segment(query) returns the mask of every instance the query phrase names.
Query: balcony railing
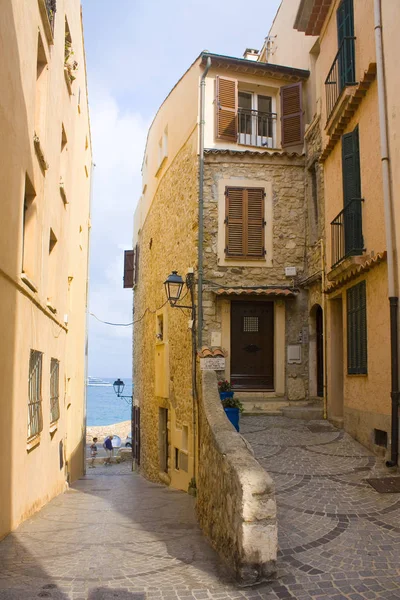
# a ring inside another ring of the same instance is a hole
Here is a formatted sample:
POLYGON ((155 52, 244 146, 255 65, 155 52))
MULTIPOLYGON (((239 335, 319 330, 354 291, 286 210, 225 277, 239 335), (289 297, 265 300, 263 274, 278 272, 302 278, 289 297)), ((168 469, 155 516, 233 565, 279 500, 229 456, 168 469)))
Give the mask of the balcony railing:
POLYGON ((332 268, 338 265, 341 261, 350 256, 357 256, 362 255, 364 248, 362 228, 362 205, 363 199, 356 198, 350 201, 331 223, 332 268))
POLYGON ((250 109, 238 108, 238 144, 255 146, 267 148, 274 148, 276 135, 276 113, 268 113, 250 109))
POLYGON ((46 9, 51 28, 52 32, 53 34, 54 32, 54 24, 56 8, 56 0, 45 0, 46 9))
POLYGON ((325 82, 327 113, 328 120, 333 110, 344 87, 351 85, 355 85, 355 37, 345 37, 342 42, 337 53, 325 82))

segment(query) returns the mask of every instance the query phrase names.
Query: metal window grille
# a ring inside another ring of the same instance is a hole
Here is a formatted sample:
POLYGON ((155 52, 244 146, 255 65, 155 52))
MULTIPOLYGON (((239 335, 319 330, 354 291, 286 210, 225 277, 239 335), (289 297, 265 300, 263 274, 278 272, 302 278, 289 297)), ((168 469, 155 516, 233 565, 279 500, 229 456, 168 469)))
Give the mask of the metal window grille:
POLYGON ((50 422, 52 423, 58 420, 60 416, 59 393, 59 361, 53 358, 51 359, 50 382, 50 422))
POLYGON ((33 437, 40 433, 43 427, 42 410, 42 398, 41 394, 42 382, 42 353, 35 350, 31 350, 30 357, 28 391, 28 439, 33 437))
POLYGON ((243 319, 243 331, 246 332, 258 332, 259 330, 259 326, 258 317, 256 316, 244 316, 243 319))

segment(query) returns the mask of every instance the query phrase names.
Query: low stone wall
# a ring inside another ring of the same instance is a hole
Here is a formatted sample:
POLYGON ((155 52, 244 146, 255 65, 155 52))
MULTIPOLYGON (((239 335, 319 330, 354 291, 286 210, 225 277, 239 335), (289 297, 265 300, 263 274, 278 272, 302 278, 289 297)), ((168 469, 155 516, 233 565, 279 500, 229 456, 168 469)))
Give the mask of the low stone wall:
POLYGON ((239 585, 252 585, 270 578, 276 573, 277 543, 277 526, 275 492, 274 484, 271 478, 255 459, 245 440, 237 433, 226 417, 219 398, 215 371, 204 371, 202 377, 202 398, 199 402, 199 431, 200 435, 198 480, 197 485, 197 511, 200 525, 213 546, 232 571, 239 585))

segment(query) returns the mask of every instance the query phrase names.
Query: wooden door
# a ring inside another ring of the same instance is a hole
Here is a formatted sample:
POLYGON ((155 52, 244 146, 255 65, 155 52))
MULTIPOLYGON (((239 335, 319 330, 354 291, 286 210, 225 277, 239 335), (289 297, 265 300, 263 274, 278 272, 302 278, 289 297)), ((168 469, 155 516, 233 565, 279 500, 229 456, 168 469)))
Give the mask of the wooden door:
POLYGON ((274 306, 272 302, 232 302, 231 307, 231 383, 235 389, 250 390, 274 390, 274 306))

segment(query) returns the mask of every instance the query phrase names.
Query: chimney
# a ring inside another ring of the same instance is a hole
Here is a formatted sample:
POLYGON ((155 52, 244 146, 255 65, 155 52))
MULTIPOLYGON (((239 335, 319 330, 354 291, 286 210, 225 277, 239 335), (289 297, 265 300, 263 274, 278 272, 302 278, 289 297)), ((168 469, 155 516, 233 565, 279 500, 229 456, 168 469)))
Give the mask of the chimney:
POLYGON ((258 61, 259 57, 259 50, 254 49, 250 48, 246 48, 246 49, 243 55, 244 59, 250 60, 253 61, 258 61))

